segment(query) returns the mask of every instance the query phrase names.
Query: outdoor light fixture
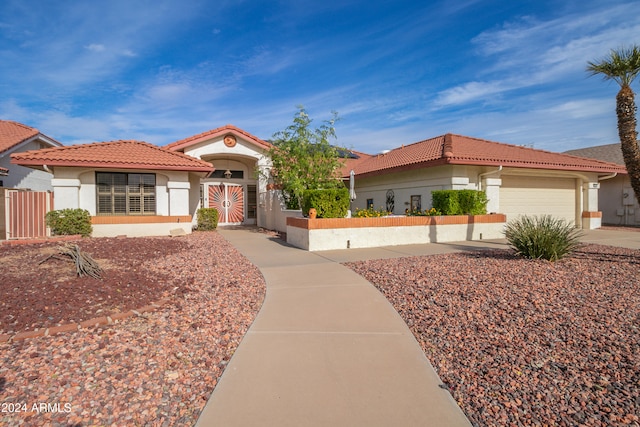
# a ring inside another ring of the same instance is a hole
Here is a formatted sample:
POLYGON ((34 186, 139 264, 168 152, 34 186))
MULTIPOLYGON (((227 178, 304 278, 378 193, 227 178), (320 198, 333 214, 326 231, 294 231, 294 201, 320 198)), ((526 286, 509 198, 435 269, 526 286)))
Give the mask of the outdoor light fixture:
POLYGON ((226 159, 227 167, 227 168, 223 175, 226 179, 230 179, 232 175, 232 173, 229 168, 229 159, 226 159))

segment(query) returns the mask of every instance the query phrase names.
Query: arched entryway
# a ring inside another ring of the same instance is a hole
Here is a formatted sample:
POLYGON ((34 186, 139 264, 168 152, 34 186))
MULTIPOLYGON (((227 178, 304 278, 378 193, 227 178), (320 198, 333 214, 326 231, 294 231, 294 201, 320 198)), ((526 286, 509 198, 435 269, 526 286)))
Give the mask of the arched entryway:
POLYGON ((218 221, 222 224, 242 224, 245 220, 245 197, 244 190, 242 185, 226 183, 220 183, 219 185, 208 185, 208 207, 217 208, 219 215, 218 221))
POLYGON ((257 186, 258 182, 255 174, 256 160, 246 156, 226 156, 222 158, 212 156, 205 159, 212 163, 216 169, 201 185, 201 206, 216 208, 219 213, 218 225, 255 225, 257 221, 257 211, 258 201, 257 186))

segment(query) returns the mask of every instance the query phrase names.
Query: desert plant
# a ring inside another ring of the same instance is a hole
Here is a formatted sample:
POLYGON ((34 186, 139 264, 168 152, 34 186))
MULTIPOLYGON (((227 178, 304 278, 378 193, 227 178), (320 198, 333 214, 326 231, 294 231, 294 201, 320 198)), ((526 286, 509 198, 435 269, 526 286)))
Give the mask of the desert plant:
POLYGON ((214 208, 200 208, 197 212, 197 230, 202 231, 209 231, 217 229, 219 215, 218 210, 214 208))
POLYGON ((505 236, 510 246, 515 249, 517 254, 526 258, 535 259, 543 259, 551 261, 556 261, 566 256, 576 249, 580 244, 579 240, 582 235, 581 231, 575 228, 571 222, 548 215, 539 216, 522 216, 508 223, 505 229, 505 236))
POLYGON ((592 75, 602 75, 605 80, 612 80, 619 84, 620 89, 616 97, 616 112, 618 124, 618 133, 625 165, 627 169, 629 179, 637 200, 640 200, 640 149, 637 138, 636 122, 636 115, 637 107, 635 101, 635 94, 631 88, 633 82, 640 73, 640 46, 634 45, 628 48, 622 48, 611 51, 609 57, 596 62, 588 62, 587 71, 592 75))
POLYGON ((82 209, 63 209, 48 212, 45 217, 46 225, 51 228, 51 230, 54 235, 82 235, 84 238, 90 236, 92 232, 91 217, 89 211, 82 209))

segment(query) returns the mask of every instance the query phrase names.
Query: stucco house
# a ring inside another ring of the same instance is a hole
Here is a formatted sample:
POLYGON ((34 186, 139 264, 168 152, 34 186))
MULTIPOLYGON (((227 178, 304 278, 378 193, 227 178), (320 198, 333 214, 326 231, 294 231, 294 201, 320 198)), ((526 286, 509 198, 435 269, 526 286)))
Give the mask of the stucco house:
POLYGON ((12 163, 40 170, 49 170, 54 174, 51 183, 54 193, 54 206, 55 210, 81 208, 91 212, 94 236, 125 236, 166 235, 177 229, 190 234, 193 218, 200 200, 200 181, 215 170, 210 163, 144 142, 136 141, 113 141, 51 148, 12 154, 12 163))
POLYGON ((601 213, 598 208, 598 192, 602 181, 618 174, 626 174, 625 168, 613 163, 496 142, 453 134, 448 134, 396 148, 387 152, 374 155, 358 153, 359 159, 347 159, 342 176, 347 180, 352 169, 355 173, 356 200, 352 203, 352 209, 385 208, 395 214, 403 214, 406 210, 427 209, 431 207, 431 191, 443 189, 473 189, 486 191, 489 202, 486 211, 506 214, 508 220, 523 214, 535 215, 550 214, 567 220, 582 228, 591 229, 601 227, 601 213))
POLYGON ((604 224, 636 226, 640 226, 640 207, 632 189, 626 169, 622 153, 620 143, 615 143, 567 151, 566 154, 568 154, 610 162, 617 164, 625 168, 625 172, 612 177, 609 179, 601 181, 601 188, 599 194, 599 208, 602 212, 604 224))
POLYGON ((60 142, 43 134, 37 129, 12 121, 0 120, 0 187, 23 189, 29 189, 39 191, 52 190, 51 183, 52 174, 44 170, 38 170, 27 167, 21 165, 11 164, 11 154, 16 153, 46 148, 63 146, 60 142))
MULTIPOLYGON (((168 234, 176 229, 189 233, 196 222, 196 212, 199 207, 216 207, 220 213, 220 225, 244 224, 285 231, 287 216, 301 216, 300 211, 286 211, 269 180, 271 163, 269 157, 270 143, 232 125, 227 125, 174 142, 163 147, 136 141, 116 141, 50 148, 12 154, 12 164, 53 172, 51 184, 54 191, 55 209, 82 208, 91 212, 95 236, 127 235, 132 236, 168 234)), ((447 134, 374 155, 354 151, 345 162, 342 175, 348 180, 350 170, 355 172, 356 199, 351 208, 384 207, 396 214, 402 214, 408 209, 428 209, 431 205, 431 191, 439 189, 480 189, 486 191, 489 200, 488 211, 506 214, 508 219, 523 214, 551 214, 574 222, 577 226, 590 229, 600 227, 602 214, 598 209, 598 193, 601 182, 617 174, 626 174, 625 168, 614 163, 500 143, 453 134, 447 134)))

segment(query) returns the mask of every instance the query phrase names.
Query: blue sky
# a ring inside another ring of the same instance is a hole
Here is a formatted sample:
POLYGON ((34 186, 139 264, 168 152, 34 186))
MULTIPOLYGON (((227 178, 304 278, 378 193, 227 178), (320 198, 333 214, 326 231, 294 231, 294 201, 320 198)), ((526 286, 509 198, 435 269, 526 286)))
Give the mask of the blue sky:
POLYGON ((604 58, 611 49, 640 43, 640 5, 638 1, 596 0, 511 1, 497 0, 390 1, 370 0, 279 1, 119 0, 102 1, 72 0, 3 0, 0 4, 0 118, 25 123, 66 144, 133 138, 161 145, 230 123, 266 140, 290 124, 299 104, 304 105, 317 126, 335 111, 342 117, 337 126, 338 143, 349 148, 374 153, 450 132, 497 141, 556 151, 617 142, 615 101, 618 85, 586 74, 586 61, 604 58))

